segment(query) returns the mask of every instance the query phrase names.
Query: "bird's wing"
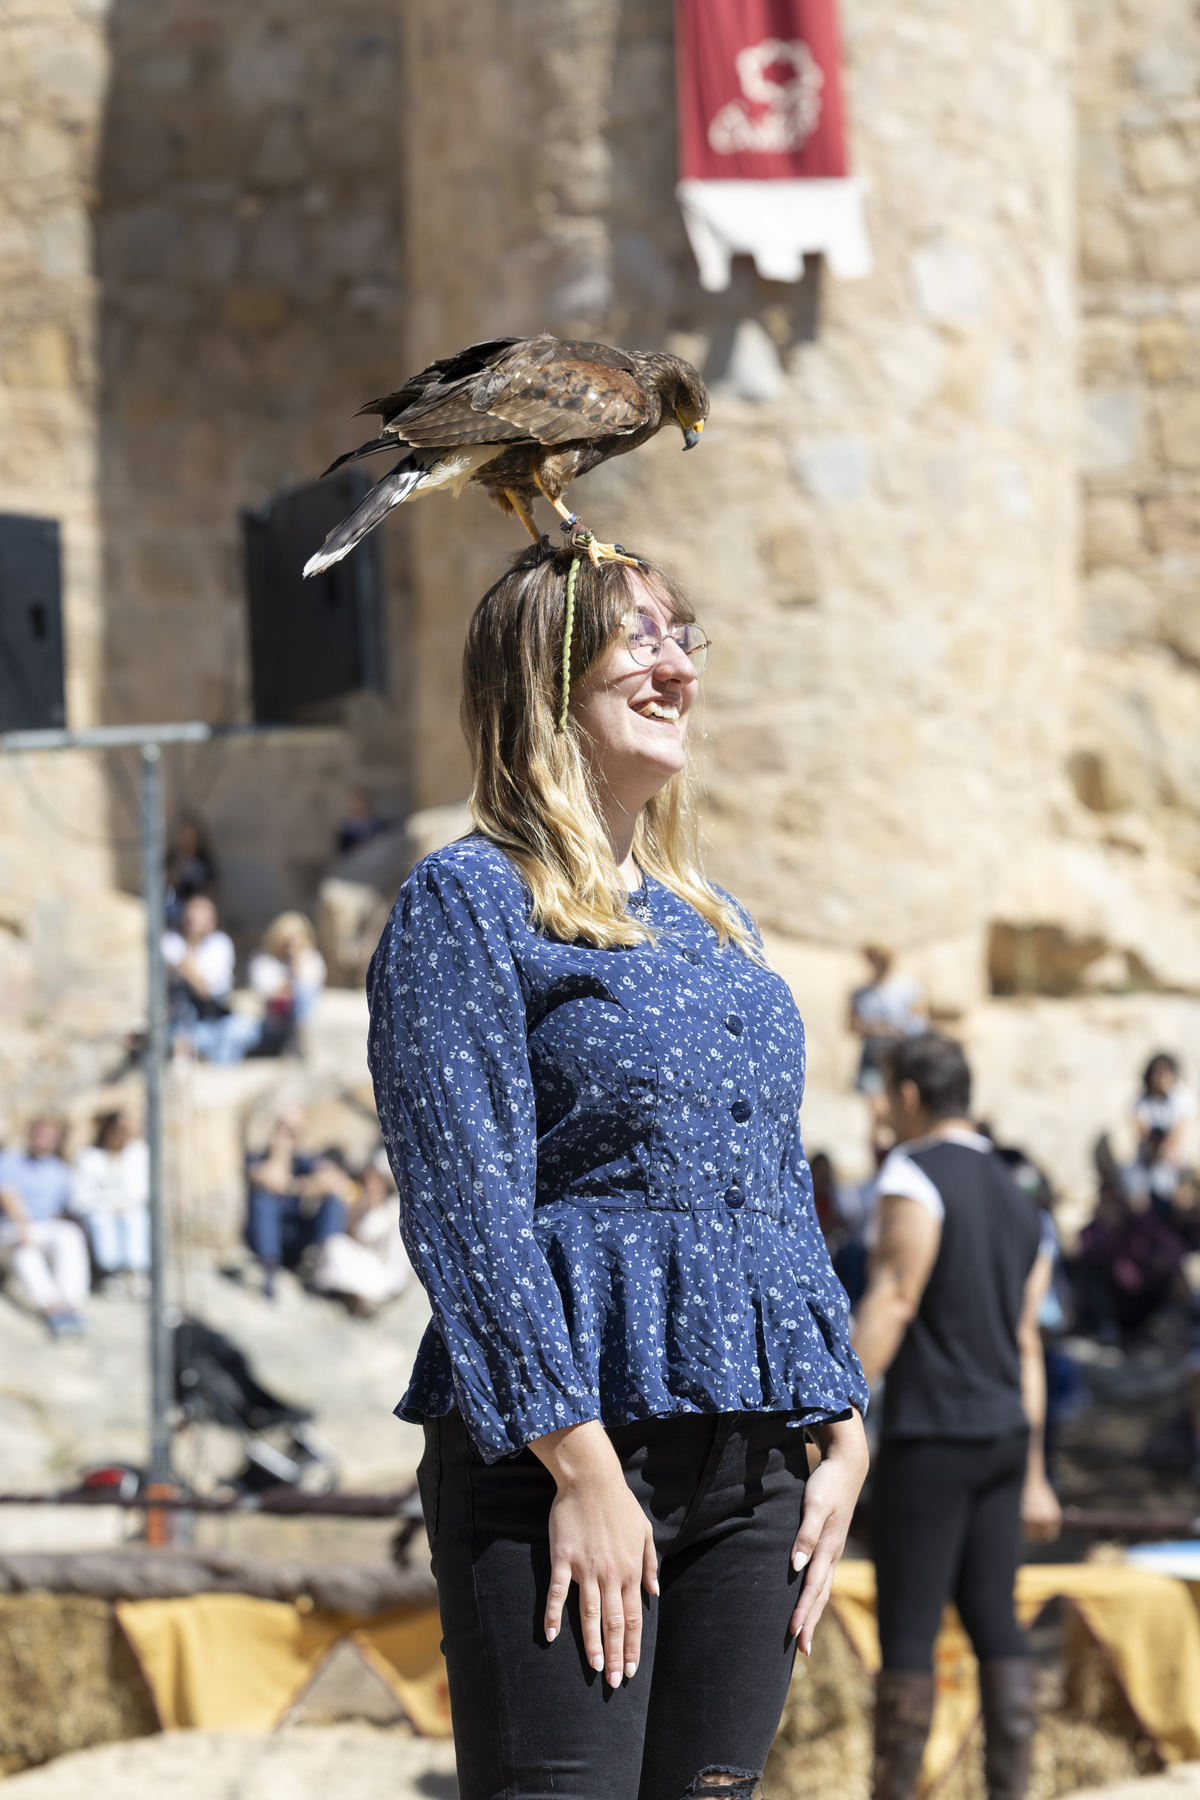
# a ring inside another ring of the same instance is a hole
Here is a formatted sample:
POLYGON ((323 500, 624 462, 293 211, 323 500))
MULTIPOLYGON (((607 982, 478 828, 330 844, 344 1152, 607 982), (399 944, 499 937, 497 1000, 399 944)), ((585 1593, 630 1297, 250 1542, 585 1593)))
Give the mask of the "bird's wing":
POLYGON ((388 426, 413 447, 492 442, 531 442, 546 446, 630 434, 653 419, 656 399, 642 387, 631 358, 606 346, 542 339, 523 342, 474 378, 456 383, 453 391, 424 397, 388 426))
POLYGON ((355 416, 374 413, 390 422, 399 414, 433 394, 446 391, 462 380, 476 377, 513 347, 530 341, 514 337, 505 337, 481 342, 467 347, 451 356, 437 360, 407 380, 401 388, 361 406, 355 416))

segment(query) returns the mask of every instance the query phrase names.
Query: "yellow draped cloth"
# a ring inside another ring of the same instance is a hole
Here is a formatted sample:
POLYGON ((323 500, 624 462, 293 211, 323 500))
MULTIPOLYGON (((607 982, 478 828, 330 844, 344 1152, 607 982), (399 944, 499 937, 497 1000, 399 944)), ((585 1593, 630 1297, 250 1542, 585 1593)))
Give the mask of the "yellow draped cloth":
MULTIPOLYGON (((1015 1600, 1019 1620, 1026 1626, 1056 1597, 1070 1603, 1101 1647, 1135 1716, 1165 1763, 1200 1758, 1200 1616, 1185 1583, 1125 1565, 1087 1563, 1063 1565, 1023 1565, 1018 1572, 1015 1600)), ((931 1793, 955 1763, 977 1720, 980 1707, 977 1669, 970 1643, 953 1607, 948 1607, 935 1650, 936 1694, 934 1717, 922 1771, 922 1792, 931 1793)), ((843 1561, 835 1574, 831 1606, 862 1663, 872 1674, 880 1668, 874 1565, 868 1561, 843 1561)))
POLYGON ((436 1737, 450 1736, 450 1714, 437 1608, 400 1608, 367 1618, 322 1609, 228 1594, 203 1594, 185 1598, 117 1603, 116 1612, 146 1678, 164 1729, 272 1730, 338 1641, 348 1637, 391 1689, 419 1733, 436 1737))
MULTIPOLYGON (((271 1731, 313 1676, 336 1642, 348 1636, 395 1694, 418 1731, 431 1736, 450 1736, 450 1715, 437 1609, 402 1608, 368 1618, 235 1595, 209 1594, 189 1598, 118 1603, 117 1613, 151 1689, 163 1727, 271 1731)), ((1015 1607, 1022 1622, 1028 1625, 1052 1599, 1061 1597, 1073 1606, 1104 1651, 1135 1716, 1165 1762, 1200 1758, 1200 1616, 1184 1582, 1118 1564, 1024 1565, 1018 1572, 1015 1607)), ((975 1661, 957 1613, 948 1607, 936 1648, 937 1700, 923 1774, 923 1788, 931 1792, 957 1759, 979 1715, 979 1693, 975 1661)), ((873 1564, 844 1560, 835 1577, 831 1606, 867 1671, 880 1667, 873 1564)))

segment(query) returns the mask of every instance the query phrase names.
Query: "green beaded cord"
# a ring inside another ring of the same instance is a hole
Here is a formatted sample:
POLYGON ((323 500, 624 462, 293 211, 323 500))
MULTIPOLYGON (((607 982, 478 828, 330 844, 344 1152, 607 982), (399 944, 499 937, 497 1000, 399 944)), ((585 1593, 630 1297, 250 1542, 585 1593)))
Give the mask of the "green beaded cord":
POLYGON ((581 558, 577 554, 572 560, 566 586, 566 608, 562 662, 561 693, 561 710, 557 728, 560 733, 566 731, 568 718, 571 662, 571 650, 574 617, 576 580, 581 558))

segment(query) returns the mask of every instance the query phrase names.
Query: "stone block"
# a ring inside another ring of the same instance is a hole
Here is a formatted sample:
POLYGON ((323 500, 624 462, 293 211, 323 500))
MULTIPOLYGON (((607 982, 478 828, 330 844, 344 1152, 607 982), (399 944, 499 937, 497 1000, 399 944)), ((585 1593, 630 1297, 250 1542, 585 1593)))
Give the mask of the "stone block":
POLYGON ((390 222, 383 216, 369 216, 336 220, 321 228, 317 250, 317 264, 325 273, 335 276, 360 278, 377 271, 391 236, 390 222))
POLYGON ((1153 637, 1157 608, 1156 598, 1146 583, 1126 569, 1108 567, 1099 571, 1085 581, 1083 610, 1084 642, 1090 648, 1113 648, 1147 641, 1153 637))
POLYGON ((963 325, 973 323, 981 317, 985 307, 986 283, 982 266, 976 254, 965 245, 944 238, 922 247, 910 258, 910 275, 917 305, 925 316, 940 323, 963 325))
POLYGON ((1200 469, 1200 389, 1195 389, 1178 395, 1163 396, 1159 409, 1159 428, 1163 456, 1171 467, 1182 469, 1200 469))
MULTIPOLYGON (((1183 565, 1173 570, 1161 603, 1159 632, 1162 639, 1183 661, 1200 670, 1200 606, 1197 602, 1197 594, 1200 590, 1200 555, 1193 554, 1183 565)), ((1195 550, 1200 552, 1200 521, 1197 522, 1195 550)))
POLYGON ((72 360, 70 338, 59 325, 42 323, 17 336, 6 349, 3 356, 3 377, 7 386, 66 391, 72 383, 72 360))
POLYGON ((35 233, 35 254, 40 273, 52 280, 81 280, 90 272, 91 246, 87 219, 81 208, 69 207, 49 212, 39 220, 35 233))
POLYGON ((1200 277, 1200 213, 1190 196, 1165 199, 1148 208, 1139 223, 1139 237, 1146 268, 1152 279, 1168 282, 1188 281, 1200 277))
POLYGON ((1145 92, 1162 99, 1192 97, 1196 90, 1200 67, 1196 46, 1190 34, 1175 33, 1169 34, 1155 31, 1151 39, 1135 58, 1133 72, 1137 86, 1145 92))
POLYGON ((1187 373, 1194 360, 1194 334, 1179 318, 1165 316, 1142 321, 1138 327, 1138 345, 1143 364, 1150 379, 1156 383, 1177 379, 1187 373))
POLYGON ((1080 467, 1085 474, 1102 474, 1128 468, 1141 454, 1143 429, 1143 398, 1137 387, 1098 387, 1085 392, 1082 401, 1082 440, 1080 448, 1080 467))
POLYGON ((1085 204, 1079 223, 1080 254, 1081 266, 1085 275, 1097 278, 1126 276, 1133 272, 1136 260, 1136 251, 1133 237, 1124 220, 1114 208, 1085 204))
POLYGON ((1109 385, 1138 375, 1138 330, 1131 321, 1107 315, 1083 319, 1080 329, 1080 353, 1081 375, 1085 385, 1109 385))
POLYGON ((818 500, 835 503, 860 500, 868 494, 872 485, 872 456, 870 444, 863 438, 836 436, 825 438, 811 438, 801 443, 794 452, 793 468, 810 493, 818 500))
POLYGON ((198 59, 194 52, 182 48, 152 52, 133 61, 127 72, 127 78, 146 94, 159 98, 172 98, 186 92, 195 82, 198 72, 198 59))
POLYGON ((22 135, 20 149, 20 164, 22 176, 29 181, 38 182, 65 177, 74 163, 75 145, 72 135, 63 132, 56 122, 34 119, 28 123, 22 135))
POLYGON ((222 321, 234 330, 257 332, 270 332, 282 325, 288 314, 288 301, 285 295, 269 288, 249 286, 237 286, 229 289, 222 306, 222 321))
POLYGON ((1157 496, 1146 503, 1145 516, 1147 535, 1153 549, 1162 552, 1200 553, 1200 491, 1187 491, 1157 496))
POLYGON ((155 536, 141 543, 138 549, 135 566, 146 595, 151 604, 158 606, 170 601, 194 599, 200 589, 194 549, 182 536, 155 536))
POLYGON ((303 93, 306 70, 305 60, 298 48, 284 35, 254 42, 239 41, 235 35, 231 40, 225 68, 225 80, 231 94, 245 107, 256 112, 273 103, 284 102, 303 93))
POLYGON ((1104 494, 1093 496, 1088 500, 1084 515, 1084 547, 1086 564, 1092 569, 1107 564, 1131 564, 1137 560, 1143 548, 1141 514, 1137 502, 1127 495, 1104 494))
POLYGON ((64 114, 72 119, 89 118, 101 102, 108 67, 103 40, 90 32, 79 36, 55 36, 31 59, 30 73, 36 88, 64 114))
POLYGON ((174 260, 184 241, 187 221, 180 209, 153 202, 119 213, 108 221, 106 236, 106 257, 111 275, 130 281, 163 281, 171 270, 174 260))
POLYGON ((1173 132, 1164 131, 1132 138, 1129 148, 1129 157, 1138 186, 1145 194, 1194 185, 1197 175, 1196 162, 1184 140, 1173 132))
POLYGON ((807 605, 816 601, 820 592, 812 535, 797 523, 783 521, 771 526, 760 541, 760 554, 770 574, 773 598, 781 605, 807 605))
POLYGON ((787 767, 784 749, 772 726, 753 724, 723 724, 716 735, 715 754, 720 769, 732 774, 758 774, 782 772, 787 767))

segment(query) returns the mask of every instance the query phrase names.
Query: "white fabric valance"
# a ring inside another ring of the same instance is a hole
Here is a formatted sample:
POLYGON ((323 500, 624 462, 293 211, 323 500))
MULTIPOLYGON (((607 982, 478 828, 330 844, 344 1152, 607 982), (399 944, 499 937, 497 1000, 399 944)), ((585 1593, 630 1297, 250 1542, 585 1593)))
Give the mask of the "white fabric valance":
POLYGON ((729 287, 733 255, 751 254, 760 275, 769 280, 792 282, 802 279, 805 254, 823 253, 833 274, 845 280, 869 275, 873 265, 863 214, 863 182, 857 179, 681 180, 675 188, 704 289, 715 292, 729 287))

